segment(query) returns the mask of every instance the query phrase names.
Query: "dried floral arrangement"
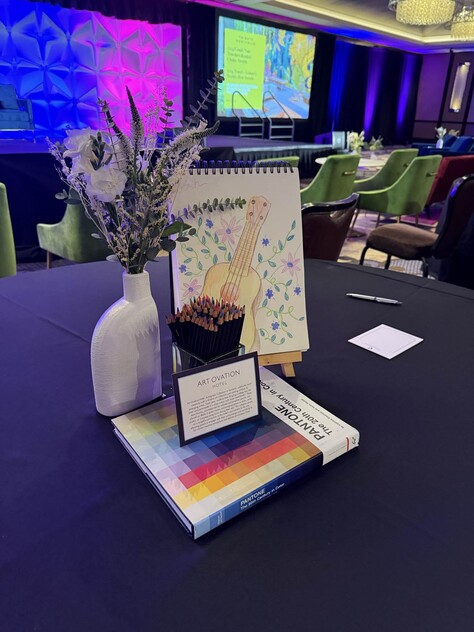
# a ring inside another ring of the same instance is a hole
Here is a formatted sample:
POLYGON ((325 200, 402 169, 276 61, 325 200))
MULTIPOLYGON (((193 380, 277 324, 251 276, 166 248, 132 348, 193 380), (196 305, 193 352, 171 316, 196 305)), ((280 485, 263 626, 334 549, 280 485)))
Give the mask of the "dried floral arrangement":
POLYGON ((186 241, 195 231, 179 217, 169 217, 169 206, 174 192, 182 177, 200 157, 203 139, 216 131, 219 122, 210 127, 203 115, 216 94, 220 83, 224 81, 223 71, 218 70, 208 82, 207 90, 200 90, 201 99, 196 107, 191 106, 192 115, 181 121, 182 127, 178 134, 172 135, 169 124, 173 111, 173 103, 163 92, 162 103, 158 104, 142 119, 131 94, 127 87, 131 118, 131 130, 128 136, 117 125, 106 101, 99 100, 99 106, 104 119, 104 129, 97 131, 86 129, 68 131, 63 145, 49 142, 49 149, 58 162, 60 177, 78 196, 71 195, 65 190, 56 196, 68 203, 81 203, 97 230, 92 237, 105 240, 114 255, 128 274, 142 273, 146 264, 156 258, 160 250, 171 251, 176 247, 176 241, 186 241))
POLYGON ((383 148, 383 138, 379 135, 376 139, 373 135, 371 139, 367 144, 367 146, 369 150, 373 152, 379 150, 383 148))
POLYGON ((359 133, 352 131, 349 133, 347 139, 350 150, 360 153, 364 145, 365 141, 365 133, 363 130, 359 133))

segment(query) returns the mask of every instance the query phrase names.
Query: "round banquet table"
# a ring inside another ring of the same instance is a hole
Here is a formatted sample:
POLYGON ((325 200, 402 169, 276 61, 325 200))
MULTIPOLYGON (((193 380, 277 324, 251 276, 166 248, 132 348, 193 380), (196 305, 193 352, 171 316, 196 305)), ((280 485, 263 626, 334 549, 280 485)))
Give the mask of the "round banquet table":
MULTIPOLYGON (((147 632, 230 631, 271 632, 412 631, 471 631, 474 618, 474 504, 472 500, 474 426, 473 422, 474 291, 391 272, 311 260, 306 262, 307 310, 311 344, 290 383, 360 431, 360 447, 335 460, 260 505, 193 542, 116 439, 110 421, 95 412, 89 362, 90 342, 94 325, 105 309, 121 295, 120 267, 108 262, 74 265, 0 280, 1 473, 2 629, 6 632, 147 632), (348 343, 348 339, 383 323, 424 338, 423 342, 390 361, 348 343), (404 303, 397 307, 346 298, 347 291, 396 298, 404 303)), ((167 260, 150 265, 152 288, 162 319, 163 370, 165 391, 171 394, 171 338, 163 320, 170 304, 167 260)))
MULTIPOLYGON (((386 163, 388 158, 388 154, 384 154, 376 158, 371 158, 361 157, 358 166, 358 171, 371 171, 376 172, 380 170, 386 163)), ((315 162, 320 165, 324 165, 328 157, 322 157, 320 158, 316 158, 315 162)))

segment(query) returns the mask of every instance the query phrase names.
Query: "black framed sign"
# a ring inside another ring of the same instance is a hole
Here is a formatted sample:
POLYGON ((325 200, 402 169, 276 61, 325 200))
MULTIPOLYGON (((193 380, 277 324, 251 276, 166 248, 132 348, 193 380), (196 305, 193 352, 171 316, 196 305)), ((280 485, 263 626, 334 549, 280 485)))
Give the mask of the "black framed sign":
POLYGON ((180 442, 181 446, 224 428, 246 421, 253 421, 261 417, 261 395, 257 353, 253 352, 227 360, 222 360, 196 368, 173 374, 173 378, 180 442))

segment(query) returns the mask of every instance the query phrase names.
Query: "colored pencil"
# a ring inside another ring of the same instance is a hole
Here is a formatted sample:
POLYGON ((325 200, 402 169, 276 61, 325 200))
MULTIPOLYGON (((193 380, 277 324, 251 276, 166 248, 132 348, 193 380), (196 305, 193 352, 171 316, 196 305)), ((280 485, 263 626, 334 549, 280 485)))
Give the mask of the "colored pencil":
POLYGON ((243 307, 207 296, 199 296, 192 299, 173 314, 166 317, 166 321, 171 330, 173 341, 189 353, 206 362, 238 349, 245 315, 245 307, 243 307))

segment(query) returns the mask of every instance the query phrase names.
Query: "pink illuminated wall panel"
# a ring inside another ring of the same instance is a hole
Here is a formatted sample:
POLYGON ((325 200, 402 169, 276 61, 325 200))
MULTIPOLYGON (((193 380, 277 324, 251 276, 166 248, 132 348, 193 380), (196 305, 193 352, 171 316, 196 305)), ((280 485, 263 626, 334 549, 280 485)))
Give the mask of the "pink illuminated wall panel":
POLYGON ((142 114, 152 106, 154 96, 164 87, 174 103, 175 112, 172 124, 177 126, 182 115, 182 76, 181 27, 169 24, 155 25, 133 20, 120 20, 102 15, 96 12, 70 10, 47 4, 30 3, 25 0, 1 0, 0 5, 0 83, 11 83, 15 85, 18 95, 32 100, 36 127, 40 135, 62 136, 66 127, 99 127, 100 121, 97 98, 107 100, 120 125, 127 129, 129 120, 126 87, 130 89, 142 114))

